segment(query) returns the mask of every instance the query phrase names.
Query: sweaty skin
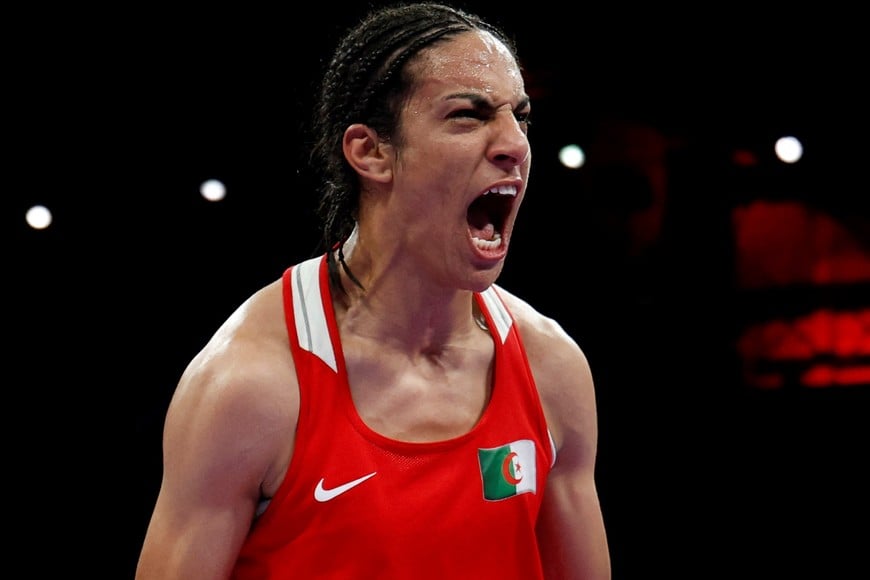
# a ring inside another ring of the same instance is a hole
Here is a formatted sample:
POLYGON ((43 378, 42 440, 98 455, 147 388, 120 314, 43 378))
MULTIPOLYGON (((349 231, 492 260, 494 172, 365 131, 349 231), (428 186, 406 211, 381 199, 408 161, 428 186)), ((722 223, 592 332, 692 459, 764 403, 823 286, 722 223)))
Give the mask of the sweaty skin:
MULTIPOLYGON (((411 442, 433 442, 458 437, 476 426, 491 396, 494 344, 490 333, 478 325, 473 294, 494 286, 507 256, 518 210, 525 196, 531 161, 526 121, 530 108, 519 67, 508 50, 487 32, 465 32, 424 49, 407 66, 416 81, 400 115, 399 134, 386 141, 367 125, 353 124, 344 132, 344 157, 360 177, 361 191, 356 231, 344 246, 347 263, 364 290, 339 269, 345 293, 335 287, 331 292, 353 403, 363 423, 386 438, 411 442)), ((299 386, 284 319, 281 279, 277 279, 256 292, 234 312, 184 370, 168 410, 164 434, 164 476, 136 571, 136 580, 228 579, 260 507, 277 492, 293 456, 300 403, 299 386)), ((519 329, 558 457, 548 477, 536 533, 547 579, 610 580, 607 542, 594 479, 597 427, 593 382, 587 360, 576 342, 553 320, 503 288, 497 287, 519 329)))

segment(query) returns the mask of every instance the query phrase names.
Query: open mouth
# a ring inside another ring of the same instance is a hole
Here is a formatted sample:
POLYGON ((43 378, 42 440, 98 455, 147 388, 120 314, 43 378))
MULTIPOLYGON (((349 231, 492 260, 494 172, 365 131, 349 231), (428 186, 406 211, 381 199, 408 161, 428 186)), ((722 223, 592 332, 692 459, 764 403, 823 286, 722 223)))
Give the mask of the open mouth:
POLYGON ((503 229, 517 194, 516 186, 505 185, 491 188, 472 202, 468 209, 467 218, 473 241, 478 248, 486 250, 493 250, 501 246, 503 229))

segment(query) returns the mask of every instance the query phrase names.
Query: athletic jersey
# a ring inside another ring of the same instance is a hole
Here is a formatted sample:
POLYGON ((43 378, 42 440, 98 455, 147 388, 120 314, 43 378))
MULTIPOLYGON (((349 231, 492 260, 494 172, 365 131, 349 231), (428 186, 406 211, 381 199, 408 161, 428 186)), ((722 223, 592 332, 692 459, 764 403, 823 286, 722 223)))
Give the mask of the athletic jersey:
POLYGON ((449 440, 415 443, 392 440, 370 429, 357 413, 351 397, 330 291, 325 255, 289 267, 283 274, 285 315, 299 383, 300 403, 295 445, 286 476, 243 544, 233 575, 234 579, 351 579, 356 580, 543 579, 535 529, 547 475, 556 457, 522 342, 513 319, 494 287, 475 295, 495 342, 495 357, 491 398, 481 418, 469 432, 449 440))

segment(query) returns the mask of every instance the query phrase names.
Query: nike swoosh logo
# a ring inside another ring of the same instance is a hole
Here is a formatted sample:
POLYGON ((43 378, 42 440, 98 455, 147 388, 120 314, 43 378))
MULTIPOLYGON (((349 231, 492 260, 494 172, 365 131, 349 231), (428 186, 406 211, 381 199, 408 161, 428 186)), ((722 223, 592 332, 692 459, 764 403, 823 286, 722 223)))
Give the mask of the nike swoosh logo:
POLYGON ((315 500, 319 502, 327 502, 344 493, 374 476, 378 472, 373 472, 371 473, 339 486, 329 489, 323 488, 324 478, 319 481, 314 491, 315 500))

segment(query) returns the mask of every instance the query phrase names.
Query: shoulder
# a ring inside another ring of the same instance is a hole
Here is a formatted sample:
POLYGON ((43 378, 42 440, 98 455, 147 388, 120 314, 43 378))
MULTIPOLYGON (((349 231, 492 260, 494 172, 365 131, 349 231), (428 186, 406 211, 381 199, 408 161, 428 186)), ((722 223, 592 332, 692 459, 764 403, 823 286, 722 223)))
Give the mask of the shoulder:
POLYGON ((586 357, 576 340, 565 330, 559 321, 543 313, 523 299, 500 286, 496 286, 496 290, 506 305, 517 325, 526 349, 530 357, 539 355, 556 366, 563 364, 576 364, 587 365, 586 357))
POLYGON ((578 343, 556 319, 543 313, 523 299, 498 285, 496 290, 511 313, 521 337, 550 428, 558 445, 563 438, 563 433, 573 427, 579 419, 588 423, 593 427, 595 411, 595 398, 592 372, 587 357, 578 343))
POLYGON ((190 382, 197 384, 202 382, 222 384, 226 387, 238 383, 257 386, 271 375, 272 371, 283 366, 288 359, 292 362, 287 345, 287 333, 284 318, 282 289, 281 280, 276 280, 254 293, 232 312, 191 361, 183 373, 181 390, 190 382))
POLYGON ((281 280, 276 280, 253 294, 232 313, 186 367, 177 386, 167 414, 165 438, 168 444, 184 448, 193 447, 202 452, 204 457, 211 453, 215 468, 237 469, 243 466, 243 460, 257 469, 260 476, 269 470, 286 445, 286 435, 293 432, 298 410, 298 392, 295 372, 284 320, 281 280))

